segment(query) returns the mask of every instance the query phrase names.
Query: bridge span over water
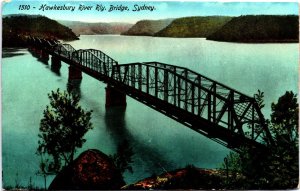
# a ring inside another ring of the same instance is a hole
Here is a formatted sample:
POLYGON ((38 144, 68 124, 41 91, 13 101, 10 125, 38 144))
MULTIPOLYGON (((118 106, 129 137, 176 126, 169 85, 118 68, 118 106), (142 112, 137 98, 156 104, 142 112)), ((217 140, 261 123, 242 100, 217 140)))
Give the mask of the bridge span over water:
POLYGON ((156 62, 143 62, 124 64, 120 64, 115 60, 100 50, 90 49, 85 49, 75 50, 71 45, 60 43, 56 41, 31 37, 27 39, 30 48, 39 53, 40 57, 48 60, 51 54, 51 61, 53 65, 60 65, 62 61, 69 65, 69 79, 81 79, 83 72, 98 80, 108 84, 106 91, 106 106, 122 105, 126 106, 126 95, 127 95, 177 121, 199 133, 231 149, 239 152, 242 147, 246 145, 250 145, 256 147, 266 147, 262 143, 263 138, 267 144, 272 144, 272 137, 266 124, 258 104, 255 99, 233 89, 187 68, 156 62))

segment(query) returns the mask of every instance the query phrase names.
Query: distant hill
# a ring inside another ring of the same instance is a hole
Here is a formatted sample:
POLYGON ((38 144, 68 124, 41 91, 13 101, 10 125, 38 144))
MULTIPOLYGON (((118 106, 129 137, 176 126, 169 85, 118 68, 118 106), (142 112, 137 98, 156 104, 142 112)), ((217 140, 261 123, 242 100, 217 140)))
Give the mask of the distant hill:
POLYGON ((96 23, 90 23, 75 21, 64 21, 60 20, 62 21, 57 21, 64 25, 72 29, 72 31, 78 35, 87 35, 106 34, 120 34, 128 30, 134 24, 124 23, 119 23, 115 22, 109 23, 100 23, 102 22, 96 23))
POLYGON ((21 46, 24 44, 21 37, 24 36, 32 35, 34 36, 55 38, 65 40, 73 40, 78 39, 71 29, 60 24, 56 21, 43 16, 38 15, 30 16, 24 15, 22 16, 14 15, 12 16, 8 16, 4 17, 2 21, 3 27, 3 46, 21 46))
POLYGON ((206 37, 208 36, 219 29, 225 24, 232 19, 232 17, 220 16, 207 16, 205 17, 199 16, 195 17, 187 17, 175 19, 172 23, 165 28, 155 34, 155 36, 166 37, 206 37))
POLYGON ((260 15, 256 16, 250 15, 252 16, 242 16, 234 18, 213 34, 209 35, 207 39, 212 40, 222 41, 243 42, 298 42, 299 32, 299 27, 298 16, 294 15, 281 16, 273 15, 260 15))
POLYGON ((27 16, 29 18, 33 18, 42 17, 42 15, 37 15, 23 14, 9 14, 7 15, 3 15, 2 18, 6 18, 20 16, 27 16))
POLYGON ((152 36, 159 31, 166 27, 171 23, 173 19, 165 19, 161 20, 145 20, 139 21, 134 25, 126 32, 122 33, 122 35, 127 35, 146 36, 152 36))

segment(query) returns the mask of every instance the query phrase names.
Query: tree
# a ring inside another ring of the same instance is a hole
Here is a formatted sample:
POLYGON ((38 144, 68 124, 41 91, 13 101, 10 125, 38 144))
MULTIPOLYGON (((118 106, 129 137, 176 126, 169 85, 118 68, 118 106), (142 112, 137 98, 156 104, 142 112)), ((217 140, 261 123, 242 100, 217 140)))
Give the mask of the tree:
MULTIPOLYGON (((298 171, 298 104, 296 95, 291 91, 286 93, 279 98, 277 103, 272 103, 271 108, 272 108, 271 119, 272 120, 267 123, 274 140, 274 144, 269 146, 267 150, 260 150, 249 147, 244 148, 240 154, 238 159, 234 158, 235 160, 227 160, 234 169, 239 169, 241 173, 241 177, 245 177, 241 186, 240 179, 234 180, 230 186, 230 188, 249 189, 289 189, 297 187, 299 176, 298 171), (240 162, 236 164, 236 160, 240 162)), ((263 92, 259 92, 255 96, 261 109, 264 105, 263 102, 263 92)), ((227 157, 232 158, 232 154, 227 157)))
POLYGON ((282 138, 287 139, 284 141, 286 141, 293 144, 297 142, 298 138, 298 106, 297 99, 296 95, 292 92, 288 90, 285 94, 278 99, 278 103, 272 103, 271 107, 272 111, 271 117, 272 127, 272 132, 276 137, 277 139, 282 138))
POLYGON ((241 173, 241 160, 240 156, 237 153, 231 152, 224 158, 224 162, 222 165, 222 169, 225 169, 226 173, 226 183, 223 185, 227 186, 227 189, 235 189, 232 187, 229 186, 233 183, 236 185, 239 178, 238 175, 239 174, 241 173), (230 171, 230 176, 229 174, 230 171))
POLYGON ((270 128, 275 140, 275 144, 271 148, 273 152, 272 153, 273 158, 270 162, 270 166, 272 171, 274 175, 272 178, 274 185, 278 186, 282 186, 282 188, 294 188, 297 186, 299 179, 299 159, 298 136, 299 138, 298 129, 298 109, 297 96, 291 91, 287 91, 284 95, 279 98, 277 103, 272 103, 271 107, 272 111, 270 128))
POLYGON ((266 105, 262 102, 264 102, 264 92, 263 92, 258 89, 258 93, 254 94, 254 97, 256 101, 257 102, 260 109, 261 109, 266 105))
POLYGON ((117 153, 109 157, 113 160, 113 161, 116 167, 122 174, 127 170, 132 173, 133 173, 132 167, 131 166, 133 153, 132 148, 127 140, 125 140, 118 144, 117 151, 117 153))
POLYGON ((76 149, 82 147, 83 143, 86 141, 83 137, 88 130, 92 129, 92 125, 90 121, 92 111, 87 111, 83 110, 79 104, 79 97, 66 92, 67 91, 61 92, 57 88, 57 92, 53 91, 48 96, 50 101, 50 105, 47 105, 43 113, 43 118, 41 119, 40 126, 39 139, 38 143, 37 154, 41 156, 42 160, 40 165, 40 169, 42 173, 55 173, 61 170, 62 167, 70 164, 73 160, 76 149))

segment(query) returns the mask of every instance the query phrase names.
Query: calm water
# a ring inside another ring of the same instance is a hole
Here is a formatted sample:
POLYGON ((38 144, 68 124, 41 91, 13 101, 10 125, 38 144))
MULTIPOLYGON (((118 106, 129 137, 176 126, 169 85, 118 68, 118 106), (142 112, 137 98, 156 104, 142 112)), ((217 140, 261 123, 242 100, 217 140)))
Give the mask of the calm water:
MULTIPOLYGON (((158 61, 187 67, 249 95, 253 95, 259 89, 265 92, 266 107, 262 112, 268 117, 270 113, 270 103, 276 101, 287 89, 297 92, 299 44, 244 44, 207 41, 203 39, 184 39, 162 38, 117 36, 81 36, 81 40, 70 42, 76 49, 93 48, 102 50, 120 63, 126 63, 142 61, 158 61)), ((191 164, 205 168, 218 168, 229 150, 138 102, 128 97, 126 112, 117 108, 105 110, 105 89, 106 85, 84 74, 80 87, 81 95, 81 104, 84 108, 93 110, 92 121, 95 128, 86 134, 87 141, 77 154, 87 149, 96 148, 107 154, 114 154, 118 143, 124 139, 129 140, 134 150, 133 174, 125 173, 125 182, 130 183, 149 176, 185 166, 191 164)), ((39 167, 39 159, 35 154, 37 146, 38 130, 43 111, 48 103, 47 93, 58 88, 66 90, 68 81, 68 70, 67 65, 63 64, 59 74, 52 71, 50 65, 40 62, 25 49, 13 50, 4 49, 4 57, 2 61, 2 140, 3 180, 4 186, 13 186, 17 183, 27 187, 30 177, 35 186, 43 187, 43 179, 36 174, 39 167)), ((48 177, 48 185, 54 177, 48 177)))

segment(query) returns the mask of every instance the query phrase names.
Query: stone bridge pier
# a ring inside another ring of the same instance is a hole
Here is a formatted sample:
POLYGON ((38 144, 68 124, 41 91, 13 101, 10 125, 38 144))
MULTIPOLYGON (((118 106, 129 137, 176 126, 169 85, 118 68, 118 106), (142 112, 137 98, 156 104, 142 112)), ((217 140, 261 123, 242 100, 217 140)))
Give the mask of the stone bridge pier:
POLYGON ((73 66, 69 66, 69 77, 68 75, 69 80, 78 80, 82 79, 82 71, 79 69, 73 66))
POLYGON ((59 75, 60 75, 61 62, 60 59, 55 56, 52 56, 51 59, 51 70, 59 75))
POLYGON ((30 49, 31 51, 34 55, 36 57, 41 60, 46 61, 50 60, 49 59, 49 53, 47 51, 40 48, 34 48, 34 47, 30 49))
POLYGON ((126 107, 127 103, 126 102, 126 94, 123 93, 119 91, 114 87, 113 87, 108 84, 106 88, 106 102, 105 106, 107 107, 116 106, 121 106, 126 107))
POLYGON ((57 57, 56 56, 52 56, 51 59, 51 66, 54 68, 59 68, 60 70, 61 64, 61 60, 57 57))
POLYGON ((39 54, 41 59, 45 61, 48 61, 49 59, 49 53, 44 50, 40 50, 40 53, 39 54))

